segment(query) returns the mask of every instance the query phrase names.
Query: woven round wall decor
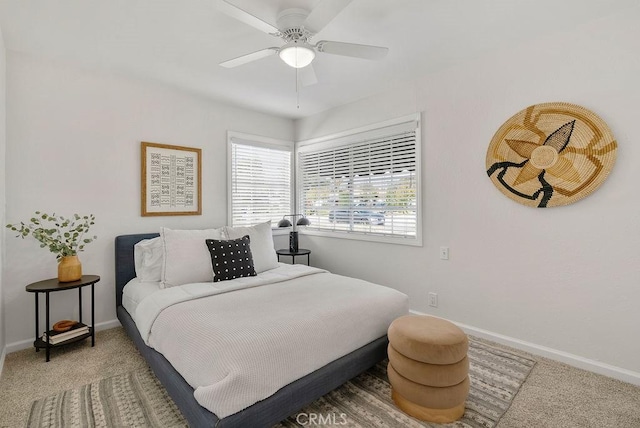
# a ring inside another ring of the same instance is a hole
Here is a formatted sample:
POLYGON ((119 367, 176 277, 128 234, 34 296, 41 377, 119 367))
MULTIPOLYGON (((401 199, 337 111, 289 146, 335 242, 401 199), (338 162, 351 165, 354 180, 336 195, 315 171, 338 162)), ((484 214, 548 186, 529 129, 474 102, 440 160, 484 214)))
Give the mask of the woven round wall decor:
POLYGON ((490 143, 486 158, 487 174, 498 189, 509 198, 524 205, 542 208, 571 204, 590 194, 602 184, 613 167, 616 158, 617 144, 605 122, 590 110, 573 104, 556 102, 533 105, 521 111, 509 119, 498 129, 490 143))

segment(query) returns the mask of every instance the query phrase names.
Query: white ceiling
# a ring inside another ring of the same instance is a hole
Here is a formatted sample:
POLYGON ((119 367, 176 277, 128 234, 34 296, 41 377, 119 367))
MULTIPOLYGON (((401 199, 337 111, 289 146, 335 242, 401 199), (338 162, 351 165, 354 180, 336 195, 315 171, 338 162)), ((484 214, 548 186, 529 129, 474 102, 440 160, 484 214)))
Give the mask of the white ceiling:
MULTIPOLYGON (((328 40, 385 46, 391 50, 383 61, 370 61, 319 53, 313 63, 319 83, 299 89, 299 108, 297 108, 296 71, 274 56, 232 69, 220 67, 219 62, 268 47, 283 45, 281 40, 261 32, 218 11, 214 0, 0 0, 0 24, 7 49, 160 81, 224 102, 291 118, 304 117, 396 87, 413 79, 498 50, 516 46, 530 39, 553 35, 619 10, 637 5, 637 0, 354 0, 311 41, 328 40)), ((311 9, 322 0, 228 0, 233 4, 274 25, 279 11, 293 7, 311 9)))

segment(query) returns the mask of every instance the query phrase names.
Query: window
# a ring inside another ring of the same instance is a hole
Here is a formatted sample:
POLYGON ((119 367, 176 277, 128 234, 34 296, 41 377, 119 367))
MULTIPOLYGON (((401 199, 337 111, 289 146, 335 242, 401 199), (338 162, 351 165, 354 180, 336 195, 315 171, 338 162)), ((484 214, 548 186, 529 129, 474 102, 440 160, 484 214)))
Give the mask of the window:
POLYGON ((421 225, 419 213, 420 155, 419 114, 399 119, 343 134, 301 144, 297 152, 297 190, 300 212, 309 218, 311 225, 304 230, 308 233, 416 245, 421 245, 421 225))
POLYGON ((230 132, 228 140, 229 165, 228 169, 229 177, 229 224, 233 226, 248 226, 271 220, 275 225, 284 215, 292 213, 292 177, 293 143, 255 136, 230 132))

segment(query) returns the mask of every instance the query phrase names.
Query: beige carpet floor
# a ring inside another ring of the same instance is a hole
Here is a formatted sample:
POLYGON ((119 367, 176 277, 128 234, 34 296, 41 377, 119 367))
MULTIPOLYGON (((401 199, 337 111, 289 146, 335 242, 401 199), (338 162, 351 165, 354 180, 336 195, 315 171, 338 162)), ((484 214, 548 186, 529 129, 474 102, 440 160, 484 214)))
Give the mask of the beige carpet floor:
MULTIPOLYGON (((510 408, 497 426, 504 428, 562 428, 566 427, 621 428, 640 428, 640 388, 632 385, 508 348, 504 348, 532 358, 538 361, 510 408)), ((0 383, 0 427, 23 427, 33 400, 99 380, 117 374, 127 372, 147 366, 121 327, 96 333, 96 347, 91 348, 89 340, 53 351, 51 361, 45 364, 43 351, 36 353, 32 348, 7 355, 0 383)))

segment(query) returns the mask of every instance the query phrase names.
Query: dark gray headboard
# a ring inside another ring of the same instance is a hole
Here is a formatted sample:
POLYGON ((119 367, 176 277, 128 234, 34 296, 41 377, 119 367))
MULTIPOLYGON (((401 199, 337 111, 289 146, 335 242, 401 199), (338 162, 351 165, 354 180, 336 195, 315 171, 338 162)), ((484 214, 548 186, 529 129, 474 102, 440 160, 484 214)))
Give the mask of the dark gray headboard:
POLYGON ((115 272, 116 294, 116 306, 122 306, 122 297, 123 287, 132 279, 136 276, 135 272, 134 257, 134 245, 144 239, 151 239, 159 236, 159 233, 147 233, 145 234, 139 234, 123 235, 115 237, 115 272))

